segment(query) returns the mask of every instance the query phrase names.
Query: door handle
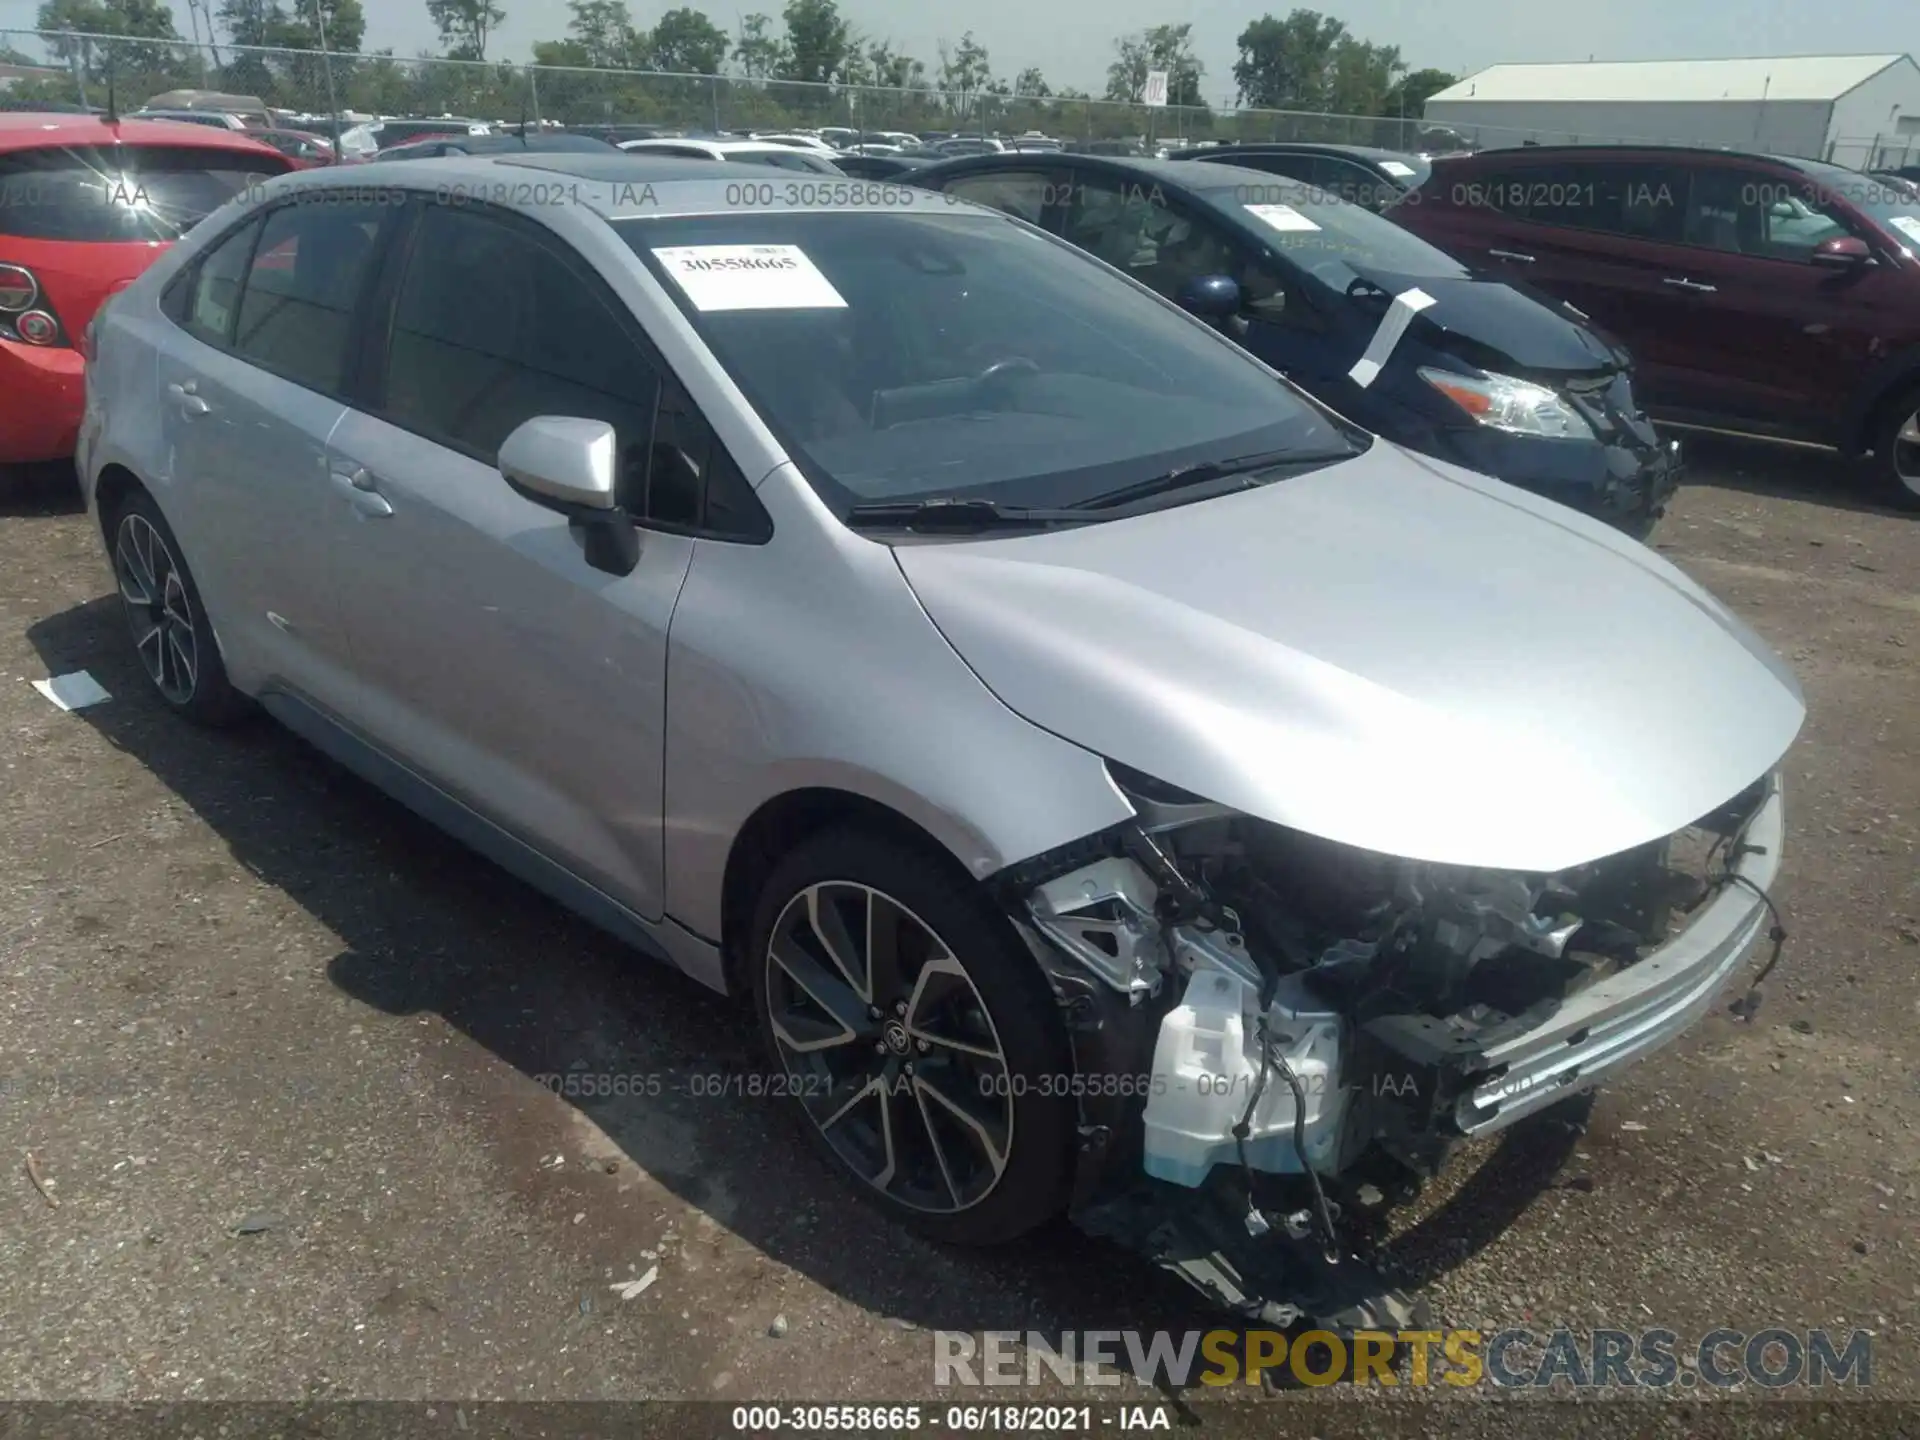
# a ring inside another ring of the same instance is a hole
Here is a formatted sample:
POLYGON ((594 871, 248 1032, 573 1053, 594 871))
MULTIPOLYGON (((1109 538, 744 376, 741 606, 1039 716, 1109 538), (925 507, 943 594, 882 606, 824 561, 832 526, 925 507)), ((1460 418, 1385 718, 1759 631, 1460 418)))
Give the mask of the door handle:
POLYGON ((185 382, 174 382, 167 385, 169 396, 183 413, 190 416, 204 415, 210 411, 210 405, 196 393, 196 382, 190 380, 185 382))
POLYGON ((1716 293, 1718 287, 1708 284, 1692 281, 1686 278, 1668 277, 1663 280, 1664 284, 1698 293, 1716 293))
POLYGON ((356 513, 365 518, 384 518, 394 514, 392 506, 379 492, 377 477, 363 465, 349 471, 336 469, 331 472, 332 479, 346 491, 356 513))
POLYGON ((1531 264, 1536 262, 1536 256, 1495 248, 1489 249, 1488 254, 1493 257, 1518 263, 1531 264))

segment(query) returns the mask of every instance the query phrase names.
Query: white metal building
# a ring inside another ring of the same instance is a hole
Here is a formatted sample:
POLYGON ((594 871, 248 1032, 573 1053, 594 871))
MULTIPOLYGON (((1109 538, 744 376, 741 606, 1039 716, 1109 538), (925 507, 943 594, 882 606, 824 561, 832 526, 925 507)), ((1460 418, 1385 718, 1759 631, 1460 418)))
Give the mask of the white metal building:
POLYGON ((1863 166, 1888 162, 1910 150, 1920 156, 1920 67, 1906 54, 1675 61, 1496 65, 1466 78, 1431 98, 1424 109, 1427 123, 1452 129, 1481 145, 1507 145, 1530 137, 1546 143, 1636 140, 1759 150, 1863 166))

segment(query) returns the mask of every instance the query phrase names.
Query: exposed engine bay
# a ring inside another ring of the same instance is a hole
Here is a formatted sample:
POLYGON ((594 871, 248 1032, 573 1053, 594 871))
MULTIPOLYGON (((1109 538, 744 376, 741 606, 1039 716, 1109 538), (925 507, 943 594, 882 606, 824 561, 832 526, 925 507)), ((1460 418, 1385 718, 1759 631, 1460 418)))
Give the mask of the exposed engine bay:
POLYGON ((1706 1008, 1770 919, 1775 957, 1785 936, 1764 886, 1778 861, 1778 783, 1767 776, 1693 826, 1659 841, 1554 875, 1465 869, 1368 853, 1247 816, 1112 765, 1138 820, 1007 871, 1002 895, 1061 997, 1081 1071, 1121 1078, 1110 1095, 1087 1086, 1075 1212, 1084 1227, 1140 1246, 1234 1309, 1275 1321, 1306 1314, 1355 1325, 1405 1320, 1407 1301, 1355 1274, 1356 1233, 1435 1172, 1456 1146, 1591 1088, 1607 1073, 1670 1041, 1706 1008), (1248 1245, 1269 1237, 1292 1245, 1281 1297, 1248 1245))

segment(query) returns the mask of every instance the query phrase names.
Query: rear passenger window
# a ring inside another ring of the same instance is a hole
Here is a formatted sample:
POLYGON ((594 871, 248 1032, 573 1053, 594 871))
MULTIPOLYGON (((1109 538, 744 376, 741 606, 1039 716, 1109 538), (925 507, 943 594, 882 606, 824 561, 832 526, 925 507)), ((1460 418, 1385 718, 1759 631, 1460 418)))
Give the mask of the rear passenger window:
POLYGON ((424 211, 394 306, 384 410, 393 421, 493 465, 502 440, 527 419, 543 415, 600 419, 614 425, 630 476, 643 474, 659 379, 605 303, 553 245, 519 227, 475 211, 432 205, 424 211))
POLYGON ((370 268, 385 208, 377 205, 329 205, 297 204, 276 209, 267 217, 248 270, 233 336, 234 351, 295 382, 325 394, 342 388, 354 309, 370 268))
POLYGON ((1680 238, 1687 191, 1687 174, 1679 167, 1654 163, 1571 161, 1518 166, 1457 187, 1467 203, 1483 205, 1536 224, 1617 234, 1652 241, 1676 241, 1680 238))
POLYGON ((242 227, 202 257, 186 288, 183 312, 179 317, 184 328, 204 342, 224 348, 230 345, 241 287, 260 225, 256 222, 242 227))

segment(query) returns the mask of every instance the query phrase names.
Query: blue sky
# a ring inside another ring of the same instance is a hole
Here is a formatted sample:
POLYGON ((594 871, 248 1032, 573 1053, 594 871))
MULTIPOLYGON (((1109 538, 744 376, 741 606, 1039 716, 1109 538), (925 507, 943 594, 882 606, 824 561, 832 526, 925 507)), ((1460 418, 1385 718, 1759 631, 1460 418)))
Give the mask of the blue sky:
MULTIPOLYGON (((1920 9, 1909 0, 1692 0, 1610 0, 1577 8, 1554 0, 1351 0, 1317 7, 1339 16, 1362 38, 1397 44, 1411 64, 1466 72, 1499 61, 1672 58, 1824 53, 1910 52, 1920 48, 1920 9)), ((933 63, 937 44, 970 28, 990 52, 996 71, 1009 75, 1028 64, 1038 65, 1051 83, 1100 90, 1113 36, 1159 23, 1191 21, 1206 72, 1205 93, 1216 102, 1230 92, 1235 37, 1250 19, 1268 11, 1283 15, 1291 5, 1227 7, 1190 0, 1053 0, 1043 7, 1032 0, 976 0, 933 6, 890 0, 841 0, 843 10, 864 30, 933 63)), ((436 39, 423 0, 363 0, 369 19, 367 43, 410 54, 436 39)), ((563 0, 498 0, 509 13, 494 52, 502 58, 526 59, 533 40, 563 34, 569 13, 563 0)), ((738 12, 762 9, 776 13, 784 0, 725 0, 705 8, 716 23, 733 32, 738 12)), ((0 0, 0 26, 31 26, 37 0, 0 0)), ((632 6, 637 22, 647 24, 675 0, 642 0, 632 6)), ((188 33, 184 0, 174 5, 182 34, 188 33)))

